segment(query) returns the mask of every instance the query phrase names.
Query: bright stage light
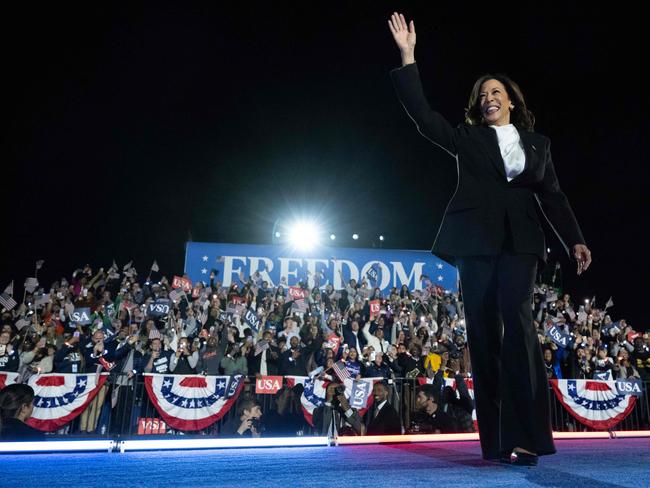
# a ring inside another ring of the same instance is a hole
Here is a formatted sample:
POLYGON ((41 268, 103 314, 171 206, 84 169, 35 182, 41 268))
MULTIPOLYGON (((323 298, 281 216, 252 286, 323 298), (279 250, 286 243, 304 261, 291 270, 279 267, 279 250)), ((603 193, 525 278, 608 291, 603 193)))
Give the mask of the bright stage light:
POLYGON ((282 237, 281 236, 281 233, 278 231, 275 232, 275 237, 278 238, 282 237))
POLYGON ((129 440, 124 440, 120 445, 120 452, 139 450, 166 450, 189 449, 232 448, 279 447, 330 446, 330 441, 328 437, 317 437, 306 436, 302 437, 268 438, 243 438, 239 439, 235 438, 231 439, 216 438, 200 439, 189 439, 129 440))
POLYGON ((300 250, 309 250, 318 244, 320 232, 316 224, 308 221, 299 221, 292 225, 289 230, 288 241, 296 248, 300 250))
POLYGON ((352 238, 355 240, 358 240, 359 237, 358 234, 354 233, 356 234, 353 234, 352 238))
POLYGON ((331 234, 330 237, 331 240, 335 240, 336 239, 336 235, 335 234, 331 234))
POLYGON ((385 239, 383 235, 380 235, 379 238, 380 241, 384 241, 384 239, 385 239))
POLYGON ((8 442, 0 442, 0 453, 37 452, 88 451, 111 451, 115 445, 114 440, 59 440, 8 442))

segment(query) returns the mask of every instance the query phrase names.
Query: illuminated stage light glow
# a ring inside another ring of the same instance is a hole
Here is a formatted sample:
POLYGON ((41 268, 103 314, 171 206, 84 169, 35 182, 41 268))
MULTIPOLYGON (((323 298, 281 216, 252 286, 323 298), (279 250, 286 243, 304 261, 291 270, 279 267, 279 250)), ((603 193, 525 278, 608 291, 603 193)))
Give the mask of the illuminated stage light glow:
POLYGON ((228 448, 282 447, 330 446, 329 437, 317 437, 305 436, 303 437, 269 438, 243 438, 239 439, 235 438, 231 439, 216 438, 210 439, 179 439, 125 440, 120 443, 120 452, 139 450, 168 450, 191 449, 228 448))
POLYGON ((0 442, 0 453, 43 452, 84 451, 111 451, 115 446, 115 441, 103 439, 105 440, 65 440, 14 442, 0 442))
POLYGON ((318 226, 313 222, 302 220, 304 221, 299 221, 293 224, 289 227, 288 238, 288 242, 295 248, 299 250, 309 250, 315 247, 319 243, 320 231, 318 226))

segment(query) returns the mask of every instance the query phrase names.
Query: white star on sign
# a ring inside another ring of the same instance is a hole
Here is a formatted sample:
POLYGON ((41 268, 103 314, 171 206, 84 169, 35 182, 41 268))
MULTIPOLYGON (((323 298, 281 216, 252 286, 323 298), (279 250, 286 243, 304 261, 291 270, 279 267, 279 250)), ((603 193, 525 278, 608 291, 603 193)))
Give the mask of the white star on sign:
POLYGON ((186 407, 188 403, 188 401, 189 400, 185 399, 181 402, 181 406, 183 407, 186 407))
POLYGON ((79 386, 81 387, 85 387, 86 385, 86 380, 80 380, 78 383, 79 386))
POLYGON ((438 281, 443 281, 443 277, 444 276, 440 275, 437 277, 438 281))
POLYGON ((569 384, 568 387, 569 390, 573 390, 575 389, 575 385, 573 384, 569 384))
POLYGON ((207 270, 208 269, 204 268, 202 270, 201 268, 201 273, 203 274, 207 274, 207 270))
POLYGON ((218 383, 218 388, 225 388, 226 384, 226 383, 222 381, 218 383))
POLYGON ((437 263, 436 266, 438 269, 442 269, 443 268, 443 264, 439 263, 437 263))
POLYGON ((171 381, 169 380, 165 380, 163 384, 164 387, 170 387, 171 385, 171 381))
POLYGON ((208 260, 208 256, 206 255, 202 257, 202 260, 205 262, 209 261, 208 260))

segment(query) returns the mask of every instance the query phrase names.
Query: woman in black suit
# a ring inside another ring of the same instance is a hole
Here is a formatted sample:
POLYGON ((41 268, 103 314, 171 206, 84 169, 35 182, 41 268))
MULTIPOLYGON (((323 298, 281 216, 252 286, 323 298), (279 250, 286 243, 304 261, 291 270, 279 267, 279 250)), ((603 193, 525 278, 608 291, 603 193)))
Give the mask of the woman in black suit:
POLYGON ((538 210, 544 215, 569 255, 576 258, 578 276, 590 266, 591 256, 566 196, 560 189, 552 162, 549 138, 533 131, 534 117, 527 108, 519 87, 505 75, 485 75, 477 80, 471 93, 465 123, 453 128, 442 115, 431 109, 424 95, 414 55, 416 34, 413 20, 408 26, 403 15, 394 13, 389 21, 389 27, 402 56, 402 67, 391 70, 390 74, 400 101, 422 135, 448 153, 455 161, 458 173, 457 188, 447 208, 431 251, 458 268, 464 302, 470 353, 474 377, 475 402, 482 450, 484 459, 528 465, 537 464, 537 456, 555 453, 550 418, 548 385, 540 346, 533 323, 531 305, 537 268, 544 266, 547 258, 545 241, 538 210))

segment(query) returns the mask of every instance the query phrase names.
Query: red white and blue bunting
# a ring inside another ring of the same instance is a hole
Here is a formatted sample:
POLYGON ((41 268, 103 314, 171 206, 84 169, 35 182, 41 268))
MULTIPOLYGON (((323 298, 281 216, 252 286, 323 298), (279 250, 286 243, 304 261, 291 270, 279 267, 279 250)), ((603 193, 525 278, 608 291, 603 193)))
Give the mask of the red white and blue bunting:
POLYGON ((556 396, 573 417, 586 426, 599 430, 606 430, 615 426, 627 417, 634 407, 636 399, 634 395, 622 395, 618 393, 615 381, 580 380, 576 379, 550 380, 556 396))
POLYGON ((25 422, 38 430, 50 432, 58 429, 74 419, 83 412, 97 394, 109 375, 107 374, 98 375, 94 374, 68 374, 55 373, 51 374, 34 375, 29 378, 28 384, 35 390, 34 407, 31 417, 25 422))
POLYGON ((244 385, 244 377, 240 375, 234 376, 222 376, 145 374, 145 386, 151 401, 165 422, 172 428, 184 431, 192 431, 204 429, 220 419, 228 412, 237 399, 244 385))

